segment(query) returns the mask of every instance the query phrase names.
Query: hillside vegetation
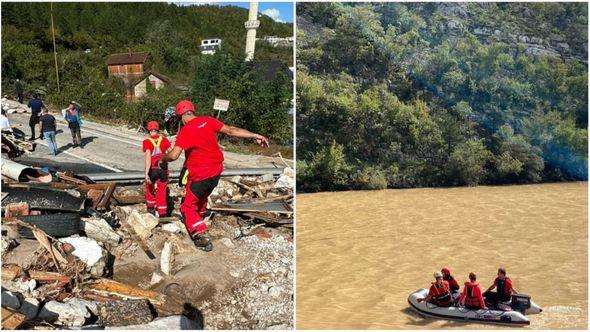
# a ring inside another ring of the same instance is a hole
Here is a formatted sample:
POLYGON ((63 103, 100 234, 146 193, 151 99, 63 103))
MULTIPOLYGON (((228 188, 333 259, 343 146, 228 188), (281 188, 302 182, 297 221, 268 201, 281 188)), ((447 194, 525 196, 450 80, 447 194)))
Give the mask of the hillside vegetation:
POLYGON ((392 3, 364 4, 304 3, 297 6, 298 20, 297 132, 298 186, 301 191, 312 191, 515 183, 587 179, 587 112, 588 108, 587 25, 587 3, 392 3))
MULTIPOLYGON (((287 47, 274 48, 258 42, 255 61, 247 64, 243 62, 246 33, 244 25, 248 15, 248 9, 231 6, 179 6, 163 3, 54 3, 53 7, 61 89, 61 93, 57 93, 49 3, 13 3, 2 3, 2 90, 4 95, 14 95, 14 79, 23 79, 27 96, 34 91, 39 92, 49 103, 63 108, 69 100, 77 98, 84 107, 85 113, 99 119, 119 121, 137 125, 162 114, 164 110, 182 98, 190 98, 198 103, 200 114, 215 114, 211 104, 215 97, 230 99, 230 112, 224 115, 236 125, 266 134, 276 141, 287 143, 292 140, 291 117, 288 113, 292 91, 292 83, 288 75, 278 75, 274 81, 269 82, 259 77, 254 62, 279 59, 286 66, 292 66, 292 49, 287 47), (128 52, 148 51, 150 55, 149 71, 153 63, 156 70, 172 79, 173 85, 158 91, 150 91, 142 101, 135 103, 124 103, 124 86, 121 80, 108 77, 105 61, 110 54, 128 52), (222 51, 212 57, 201 55, 198 48, 202 38, 218 37, 223 40, 222 51), (208 95, 199 90, 203 80, 210 80, 215 89, 208 89, 208 95)), ((293 34, 293 24, 278 23, 262 14, 258 37, 272 35, 285 37, 293 34)))

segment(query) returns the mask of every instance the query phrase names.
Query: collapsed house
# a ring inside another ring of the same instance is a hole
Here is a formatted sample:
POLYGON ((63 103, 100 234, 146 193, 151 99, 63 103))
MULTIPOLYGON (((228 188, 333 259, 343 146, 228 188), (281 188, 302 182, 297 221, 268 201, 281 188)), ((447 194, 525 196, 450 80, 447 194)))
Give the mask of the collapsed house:
POLYGON ((293 303, 293 196, 294 174, 292 169, 227 170, 210 198, 208 223, 214 246, 213 251, 208 253, 198 250, 192 243, 177 211, 185 190, 176 184, 169 184, 169 206, 175 207, 172 217, 158 218, 147 212, 143 185, 131 174, 117 173, 116 181, 105 175, 79 175, 68 172, 48 172, 2 160, 2 329, 63 328, 147 329, 292 329, 293 303))

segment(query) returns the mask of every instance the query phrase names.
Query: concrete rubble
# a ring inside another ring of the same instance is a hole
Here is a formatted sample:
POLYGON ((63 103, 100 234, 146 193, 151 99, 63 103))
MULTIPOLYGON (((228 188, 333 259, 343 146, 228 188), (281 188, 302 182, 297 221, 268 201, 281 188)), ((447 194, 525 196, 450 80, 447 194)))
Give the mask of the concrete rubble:
MULTIPOLYGON (((52 209, 52 197, 44 197, 44 206, 49 209, 30 204, 21 208, 10 209, 10 215, 2 217, 2 306, 20 319, 19 328, 67 329, 71 328, 124 329, 293 329, 293 212, 292 208, 294 177, 293 169, 287 168, 279 175, 241 176, 223 177, 209 199, 207 223, 214 247, 212 252, 206 253, 197 249, 192 243, 178 211, 185 189, 174 183, 169 185, 174 211, 170 217, 159 218, 149 213, 143 199, 142 185, 131 183, 94 183, 70 173, 52 174, 54 181, 48 184, 52 192, 67 191, 87 201, 78 212, 52 209), (51 221, 60 220, 73 231, 65 237, 49 223, 29 224, 26 217, 46 214, 51 221), (23 237, 24 230, 32 231, 34 236, 23 237)), ((3 199, 4 187, 36 187, 36 181, 25 183, 2 177, 3 199)))

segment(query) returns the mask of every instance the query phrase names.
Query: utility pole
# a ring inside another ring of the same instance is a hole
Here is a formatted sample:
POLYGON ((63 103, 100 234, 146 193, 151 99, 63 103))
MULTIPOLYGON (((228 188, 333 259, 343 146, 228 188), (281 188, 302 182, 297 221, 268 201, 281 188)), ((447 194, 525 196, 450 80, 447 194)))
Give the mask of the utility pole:
POLYGON ((260 21, 257 20, 258 16, 258 2, 252 0, 249 4, 249 14, 248 21, 245 22, 245 27, 247 30, 247 36, 245 54, 246 52, 246 61, 251 61, 254 57, 256 38, 256 29, 260 26, 260 21))
POLYGON ((59 94, 60 92, 59 73, 58 68, 57 53, 56 49, 55 34, 54 24, 53 13, 53 8, 52 3, 51 1, 50 6, 51 23, 53 40, 54 54, 55 65, 57 84, 57 88, 59 94))

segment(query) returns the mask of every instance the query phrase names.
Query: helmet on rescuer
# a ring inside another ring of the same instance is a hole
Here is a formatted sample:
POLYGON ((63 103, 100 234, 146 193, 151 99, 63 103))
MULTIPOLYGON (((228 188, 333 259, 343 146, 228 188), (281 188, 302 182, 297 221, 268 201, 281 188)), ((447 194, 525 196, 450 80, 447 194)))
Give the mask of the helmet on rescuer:
POLYGON ((176 105, 175 110, 175 114, 178 116, 180 116, 189 111, 194 112, 194 106, 192 102, 188 100, 182 100, 176 105))
POLYGON ((450 270, 448 268, 444 267, 441 270, 442 274, 445 275, 450 275, 450 270))
POLYGON ((158 122, 155 121, 151 121, 147 123, 147 130, 150 131, 155 130, 159 130, 159 126, 158 122))

